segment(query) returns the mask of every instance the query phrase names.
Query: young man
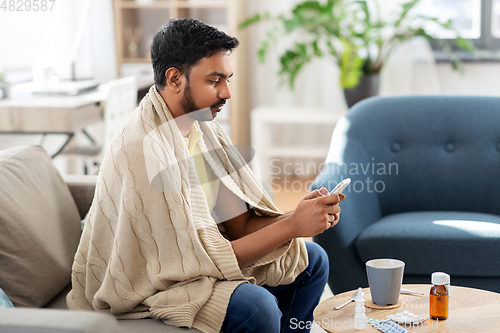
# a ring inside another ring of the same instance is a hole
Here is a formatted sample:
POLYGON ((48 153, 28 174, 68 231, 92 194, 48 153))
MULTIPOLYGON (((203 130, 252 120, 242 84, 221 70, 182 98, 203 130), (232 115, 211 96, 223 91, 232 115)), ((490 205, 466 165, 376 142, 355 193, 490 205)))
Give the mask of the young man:
POLYGON ((299 237, 312 237, 338 223, 340 209, 338 205, 345 197, 330 194, 324 189, 310 193, 300 201, 295 211, 284 215, 275 207, 270 198, 214 119, 231 95, 229 81, 232 76, 231 52, 239 44, 237 39, 194 19, 178 19, 170 21, 155 34, 151 48, 155 82, 124 128, 116 137, 102 164, 94 201, 88 216, 73 267, 73 289, 68 296, 68 306, 72 309, 84 309, 109 312, 121 318, 160 318, 168 324, 195 328, 203 332, 254 332, 309 331, 313 312, 327 280, 328 260, 324 251, 314 243, 305 244, 299 237))

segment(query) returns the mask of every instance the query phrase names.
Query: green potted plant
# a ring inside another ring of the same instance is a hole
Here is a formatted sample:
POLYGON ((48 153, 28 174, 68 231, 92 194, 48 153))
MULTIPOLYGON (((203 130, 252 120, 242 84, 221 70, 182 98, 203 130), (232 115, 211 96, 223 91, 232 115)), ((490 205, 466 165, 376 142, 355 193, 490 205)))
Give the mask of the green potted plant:
MULTIPOLYGON (((258 51, 259 60, 263 62, 270 46, 277 43, 282 37, 294 34, 294 43, 280 55, 280 67, 279 76, 293 89, 296 76, 304 66, 315 58, 330 58, 338 65, 340 72, 340 85, 346 93, 359 85, 361 79, 380 72, 394 49, 399 45, 419 35, 433 41, 449 55, 453 69, 462 69, 462 63, 452 48, 451 42, 434 38, 423 29, 428 22, 453 30, 451 21, 441 22, 436 18, 412 13, 412 9, 420 0, 415 0, 402 4, 396 18, 389 21, 382 19, 377 1, 351 0, 328 0, 324 1, 308 0, 296 5, 291 12, 273 17, 267 13, 257 13, 240 24, 241 29, 262 21, 274 21, 274 26, 269 30, 258 51)), ((471 52, 474 48, 470 42, 459 37, 455 41, 457 47, 471 52)))

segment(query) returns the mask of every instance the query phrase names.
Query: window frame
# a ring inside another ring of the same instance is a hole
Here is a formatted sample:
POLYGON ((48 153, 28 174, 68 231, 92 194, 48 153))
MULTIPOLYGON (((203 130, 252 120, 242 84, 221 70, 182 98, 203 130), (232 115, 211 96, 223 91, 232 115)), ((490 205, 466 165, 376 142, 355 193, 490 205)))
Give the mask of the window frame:
MULTIPOLYGON (((480 38, 469 39, 478 50, 496 51, 500 51, 500 28, 498 32, 499 36, 497 38, 493 33, 493 29, 492 25, 493 21, 493 0, 480 0, 481 9, 480 18, 480 38)), ((437 37, 439 39, 448 40, 452 41, 457 39, 455 38, 437 37)), ((436 45, 434 42, 432 43, 433 49, 436 49, 436 45)), ((459 48, 452 47, 456 50, 459 48)))
POLYGON ((492 24, 493 18, 493 0, 481 0, 481 36, 478 40, 473 40, 474 45, 479 49, 490 50, 500 50, 500 36, 496 38, 493 34, 492 24))

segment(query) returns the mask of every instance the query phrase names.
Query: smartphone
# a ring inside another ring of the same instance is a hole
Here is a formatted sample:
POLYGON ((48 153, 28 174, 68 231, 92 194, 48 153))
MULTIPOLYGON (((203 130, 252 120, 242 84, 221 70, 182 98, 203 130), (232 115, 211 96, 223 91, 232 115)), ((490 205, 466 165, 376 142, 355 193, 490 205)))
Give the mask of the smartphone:
POLYGON ((347 178, 338 183, 335 187, 329 194, 339 194, 350 184, 351 180, 350 178, 347 178))

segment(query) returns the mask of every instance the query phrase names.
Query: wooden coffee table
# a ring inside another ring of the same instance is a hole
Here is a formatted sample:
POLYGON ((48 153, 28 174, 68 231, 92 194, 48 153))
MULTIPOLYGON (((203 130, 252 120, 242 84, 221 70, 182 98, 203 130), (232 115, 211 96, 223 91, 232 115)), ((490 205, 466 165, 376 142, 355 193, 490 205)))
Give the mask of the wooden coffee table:
MULTIPOLYGON (((449 318, 443 321, 428 320, 419 326, 407 327, 410 332, 480 332, 486 333, 500 332, 500 294, 473 288, 451 286, 449 301, 449 318)), ((350 291, 332 297, 320 303, 314 311, 314 318, 318 325, 328 332, 381 332, 367 324, 365 331, 355 331, 354 326, 354 314, 355 302, 350 303, 340 310, 333 310, 334 307, 340 305, 349 300, 354 291, 350 291)), ((366 318, 384 319, 389 315, 408 311, 420 316, 429 317, 429 297, 430 285, 418 285, 403 285, 403 288, 424 293, 426 296, 416 296, 405 294, 400 295, 401 306, 393 309, 374 309, 365 307, 366 318)), ((369 288, 363 288, 365 301, 371 300, 369 288)))

